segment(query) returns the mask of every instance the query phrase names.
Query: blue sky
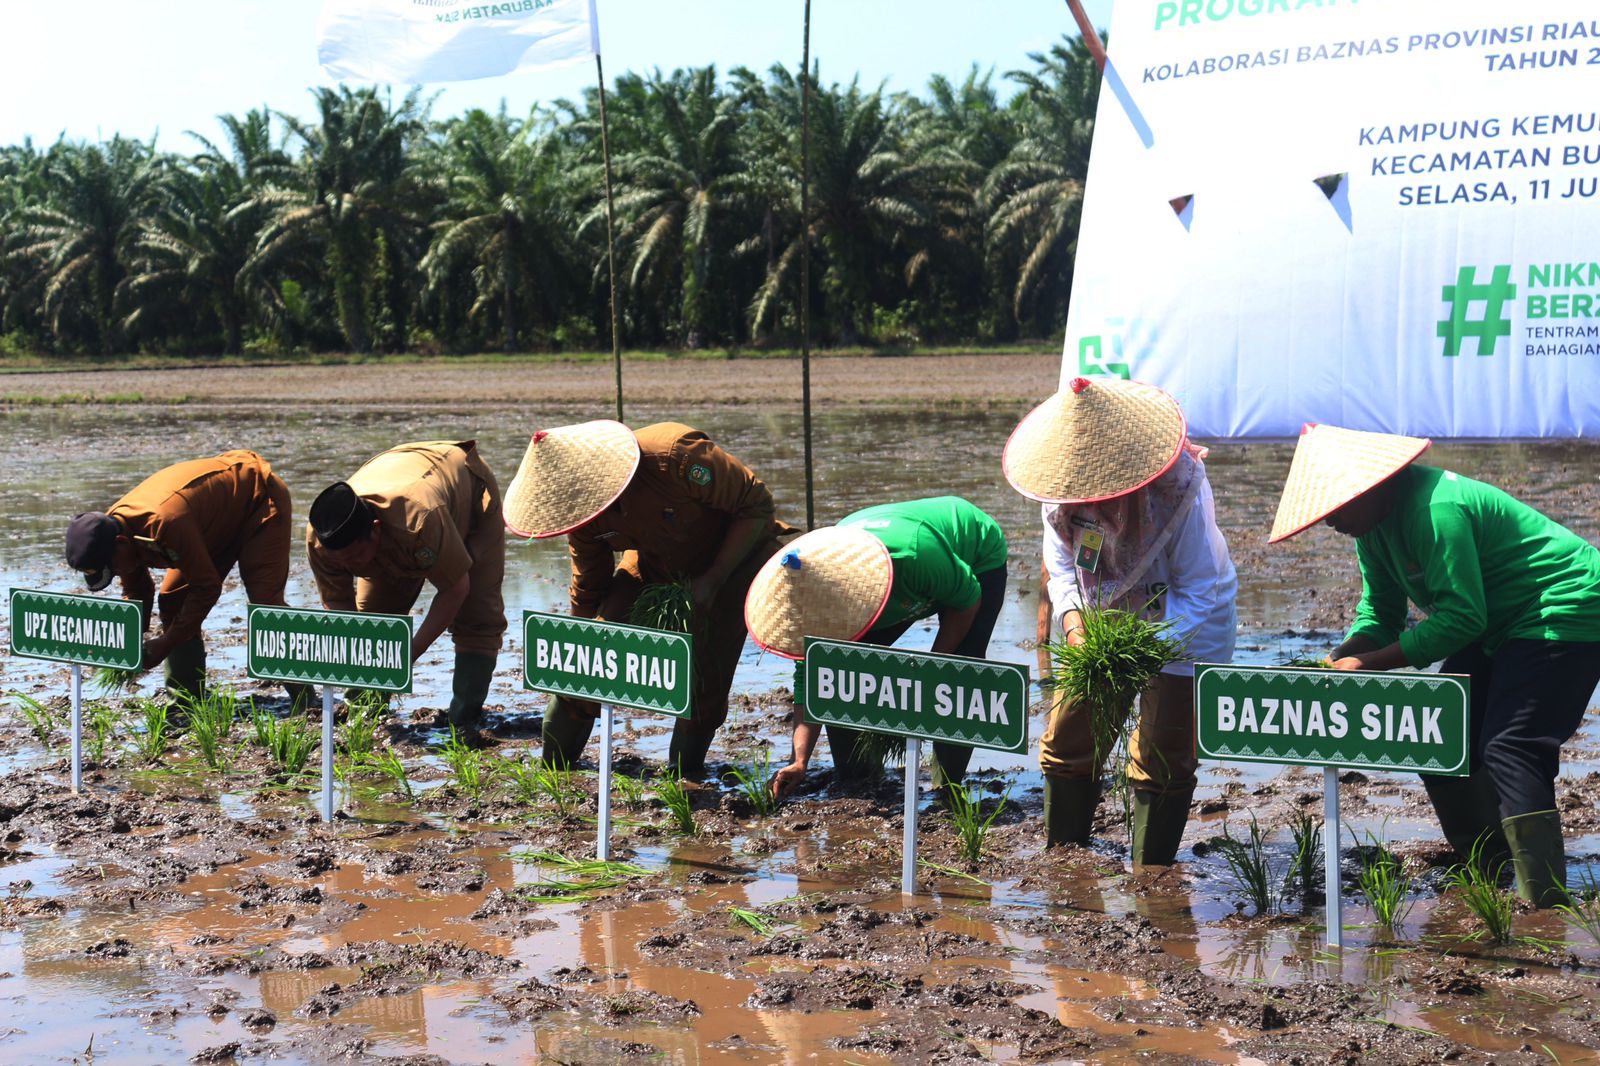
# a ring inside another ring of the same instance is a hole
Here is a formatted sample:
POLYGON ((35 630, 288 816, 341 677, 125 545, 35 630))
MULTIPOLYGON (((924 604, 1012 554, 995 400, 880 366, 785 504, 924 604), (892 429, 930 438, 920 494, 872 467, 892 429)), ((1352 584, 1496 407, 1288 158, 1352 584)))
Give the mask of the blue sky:
MULTIPOLYGON (((62 132, 74 139, 161 133, 160 144, 171 151, 192 148, 184 130, 215 134, 215 115, 263 105, 303 115, 308 109, 307 87, 324 83, 315 61, 314 28, 322 0, 75 0, 71 3, 7 2, 0 62, 0 144, 53 141, 62 132)), ((886 80, 891 89, 920 89, 934 72, 962 76, 973 61, 1002 72, 1026 65, 1025 56, 1076 30, 1065 0, 813 0, 813 47, 825 80, 844 80, 858 72, 868 84, 886 80)), ((607 77, 626 71, 714 63, 721 69, 743 64, 762 70, 776 60, 799 66, 802 0, 598 0, 607 77)), ((497 107, 503 97, 518 112, 538 101, 575 95, 593 81, 593 66, 582 64, 557 70, 443 87, 434 115, 455 114, 474 106, 497 107)), ((1113 0, 1084 0, 1091 19, 1105 27, 1113 0)))

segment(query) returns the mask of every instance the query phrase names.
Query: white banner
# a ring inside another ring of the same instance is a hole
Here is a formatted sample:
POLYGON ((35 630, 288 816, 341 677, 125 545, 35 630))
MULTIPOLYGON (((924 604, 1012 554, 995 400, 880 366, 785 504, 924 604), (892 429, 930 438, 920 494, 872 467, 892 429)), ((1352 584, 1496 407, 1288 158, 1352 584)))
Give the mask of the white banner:
POLYGON ((1293 436, 1305 422, 1445 437, 1600 437, 1600 4, 1589 0, 1119 0, 1110 34, 1112 64, 1101 96, 1066 336, 1062 381, 1080 374, 1117 373, 1164 386, 1180 397, 1196 436, 1293 436))
POLYGON ((600 52, 595 0, 504 0, 494 3, 471 0, 325 0, 317 30, 319 63, 331 79, 371 82, 429 83, 478 79, 549 67, 594 56, 600 52))

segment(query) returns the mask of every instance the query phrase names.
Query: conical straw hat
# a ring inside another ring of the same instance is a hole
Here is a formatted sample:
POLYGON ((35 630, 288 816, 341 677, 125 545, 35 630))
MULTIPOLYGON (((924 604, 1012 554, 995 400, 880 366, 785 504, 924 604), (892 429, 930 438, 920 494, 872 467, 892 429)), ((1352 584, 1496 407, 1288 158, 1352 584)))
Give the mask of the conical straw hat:
POLYGON ((1307 423, 1302 429, 1268 542, 1276 543, 1298 534, 1388 479, 1415 460, 1431 445, 1430 439, 1345 429, 1336 426, 1307 423))
POLYGON ((1176 400, 1162 389, 1144 383, 1111 378, 1078 378, 1030 412, 1014 430, 1003 452, 1002 467, 1006 479, 1024 496, 1041 502, 1063 504, 1087 503, 1124 496, 1155 480, 1174 465, 1187 437, 1186 421, 1176 400))
POLYGON ((627 488, 640 461, 640 450, 634 432, 618 421, 600 420, 535 432, 516 475, 503 499, 503 516, 510 533, 527 538, 547 538, 571 532, 600 514, 627 488))
POLYGON ((803 658, 806 636, 853 641, 868 631, 884 610, 893 583, 893 566, 886 546, 870 533, 857 528, 823 527, 795 539, 766 562, 750 586, 745 605, 745 619, 752 638, 760 647, 791 659, 803 658))

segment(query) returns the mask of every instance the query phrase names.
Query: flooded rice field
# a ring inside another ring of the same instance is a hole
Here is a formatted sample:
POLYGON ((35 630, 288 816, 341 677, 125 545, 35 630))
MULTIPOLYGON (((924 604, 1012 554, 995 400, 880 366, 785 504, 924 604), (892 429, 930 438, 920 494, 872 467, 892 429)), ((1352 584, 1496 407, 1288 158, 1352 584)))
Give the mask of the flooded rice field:
MULTIPOLYGON (((1318 772, 1207 763, 1177 868, 1130 870, 1120 805, 1106 800, 1092 849, 1042 849, 1041 783, 1034 757, 979 752, 973 777, 1002 808, 980 861, 964 861, 952 821, 925 797, 918 896, 899 895, 899 772, 866 789, 835 789, 824 749, 798 799, 761 815, 730 779, 690 791, 693 831, 685 831, 648 782, 667 749, 667 719, 619 711, 615 866, 582 867, 594 848, 594 751, 570 781, 534 782, 514 765, 536 752, 543 697, 520 690, 520 647, 503 650, 489 706, 499 743, 470 774, 441 758, 433 718, 449 699, 450 650, 442 640, 420 665, 415 694, 397 698, 371 743, 394 754, 398 771, 345 773, 334 824, 317 821, 314 786, 277 776, 242 720, 213 769, 181 731, 147 754, 148 727, 131 700, 111 699, 96 720, 84 795, 66 789, 63 668, 6 657, 3 686, 44 706, 8 698, 0 738, 0 1062, 1105 1063, 1600 1063, 1600 947, 1552 912, 1517 914, 1512 944, 1493 947, 1444 879, 1448 855, 1415 777, 1348 772, 1343 777, 1346 950, 1322 948, 1322 898, 1297 883, 1268 915, 1249 904, 1214 841, 1256 823, 1271 831, 1266 856, 1275 886, 1289 866, 1291 818, 1322 810, 1318 772), (1406 858, 1412 907, 1391 931, 1380 927, 1357 884, 1362 854, 1379 838, 1406 858)), ((594 407, 337 408, 204 406, 13 409, 0 423, 1 566, 7 586, 77 591, 59 553, 66 518, 105 505, 153 470, 179 459, 245 446, 269 458, 299 506, 375 452, 407 439, 475 439, 505 487, 532 429, 596 416, 594 407)), ((1034 665, 1038 513, 1001 480, 997 455, 1022 408, 854 408, 818 416, 818 523, 872 503, 944 493, 964 495, 1000 519, 1011 542, 1010 590, 990 656, 1034 665)), ((1272 550, 1264 541, 1290 454, 1289 444, 1216 445, 1208 466, 1241 580, 1239 660, 1265 664, 1331 648, 1350 615, 1359 583, 1348 544, 1322 528, 1272 550)), ((1576 444, 1441 444, 1430 461, 1497 483, 1600 542, 1600 448, 1576 444)), ((783 518, 805 521, 799 412, 700 401, 629 410, 631 423, 681 419, 706 430, 771 484, 783 518)), ((747 646, 728 723, 711 752, 714 769, 787 759, 788 663, 747 646)), ((1566 751, 1560 790, 1575 883, 1600 853, 1600 728, 1593 713, 1566 751)), ((508 609, 564 610, 567 561, 560 541, 510 545, 505 593, 508 609)), ((284 714, 280 691, 244 678, 242 591, 231 581, 207 628, 212 676, 284 714)), ((316 606, 308 568, 295 554, 288 600, 316 606)), ((1036 687, 1030 736, 1038 738, 1044 703, 1036 687)), ((904 642, 926 648, 931 627, 904 642)))

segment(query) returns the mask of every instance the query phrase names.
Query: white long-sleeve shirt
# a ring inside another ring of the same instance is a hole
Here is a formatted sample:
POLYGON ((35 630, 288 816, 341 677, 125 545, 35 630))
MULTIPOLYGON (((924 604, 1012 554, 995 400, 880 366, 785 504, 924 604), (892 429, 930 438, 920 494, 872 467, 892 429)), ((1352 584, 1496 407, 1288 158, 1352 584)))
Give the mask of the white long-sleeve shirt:
MULTIPOLYGON (((1231 663, 1235 648, 1237 577, 1225 540, 1216 523, 1213 493, 1207 480, 1200 487, 1181 527, 1139 580, 1145 586, 1166 585, 1164 618, 1172 623, 1171 637, 1188 641, 1186 660, 1169 665, 1163 672, 1179 676, 1193 676, 1195 662, 1231 663)), ((1048 586, 1055 623, 1064 630, 1064 615, 1084 607, 1072 551, 1049 520, 1057 505, 1045 505, 1041 514, 1044 520, 1044 560, 1050 575, 1048 586)))

